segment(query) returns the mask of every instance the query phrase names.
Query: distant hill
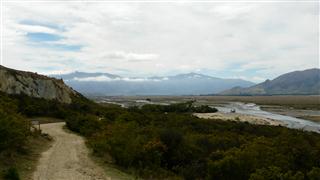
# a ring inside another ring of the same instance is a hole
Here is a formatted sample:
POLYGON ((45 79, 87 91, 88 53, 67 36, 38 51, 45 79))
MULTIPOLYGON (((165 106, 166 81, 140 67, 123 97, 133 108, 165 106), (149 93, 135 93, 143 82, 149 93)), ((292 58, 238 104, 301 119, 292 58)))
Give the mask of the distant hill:
POLYGON ((296 95, 301 94, 320 94, 320 69, 313 68, 315 69, 309 69, 302 71, 296 71, 284 74, 272 80, 266 80, 265 82, 246 88, 239 87, 235 87, 231 89, 223 91, 219 94, 224 95, 281 95, 292 94, 296 95))
POLYGON ((62 78, 65 82, 76 90, 83 94, 90 95, 110 95, 108 96, 117 95, 194 95, 209 94, 213 92, 217 93, 224 90, 234 87, 234 86, 247 87, 254 85, 254 83, 239 79, 227 79, 217 78, 201 74, 195 73, 180 74, 173 76, 157 76, 144 78, 138 77, 124 77, 107 73, 94 73, 74 72, 74 73, 59 75, 52 75, 53 77, 62 78))
POLYGON ((3 66, 0 66, 0 91, 9 94, 22 94, 38 98, 42 98, 50 100, 57 100, 63 103, 71 103, 73 97, 80 95, 75 91, 69 87, 61 80, 56 79, 30 72, 20 71, 12 69, 7 68, 3 66))

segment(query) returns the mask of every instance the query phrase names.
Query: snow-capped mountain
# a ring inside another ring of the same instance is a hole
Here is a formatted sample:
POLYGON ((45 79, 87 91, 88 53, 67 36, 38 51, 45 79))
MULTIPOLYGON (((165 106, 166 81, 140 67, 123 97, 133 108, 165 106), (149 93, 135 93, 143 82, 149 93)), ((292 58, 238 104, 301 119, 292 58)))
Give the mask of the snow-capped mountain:
POLYGON ((234 86, 247 87, 254 85, 254 83, 239 79, 226 79, 218 78, 196 73, 179 74, 174 76, 164 76, 142 77, 124 77, 107 73, 96 73, 74 72, 74 73, 59 75, 51 75, 54 77, 63 79, 65 82, 76 90, 84 94, 91 95, 103 95, 107 96, 120 95, 191 95, 210 94, 215 93, 234 87, 234 86))

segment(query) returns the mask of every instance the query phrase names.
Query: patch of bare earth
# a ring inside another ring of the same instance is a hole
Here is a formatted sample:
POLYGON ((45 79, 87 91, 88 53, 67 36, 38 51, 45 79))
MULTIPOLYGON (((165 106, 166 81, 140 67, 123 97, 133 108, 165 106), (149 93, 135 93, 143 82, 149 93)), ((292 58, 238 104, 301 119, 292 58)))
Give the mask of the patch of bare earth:
POLYGON ((280 126, 278 125, 284 126, 285 124, 283 122, 267 118, 260 117, 251 115, 248 115, 236 113, 222 113, 218 112, 220 113, 194 113, 194 115, 200 118, 209 119, 227 120, 232 121, 247 122, 252 124, 265 125, 280 126))

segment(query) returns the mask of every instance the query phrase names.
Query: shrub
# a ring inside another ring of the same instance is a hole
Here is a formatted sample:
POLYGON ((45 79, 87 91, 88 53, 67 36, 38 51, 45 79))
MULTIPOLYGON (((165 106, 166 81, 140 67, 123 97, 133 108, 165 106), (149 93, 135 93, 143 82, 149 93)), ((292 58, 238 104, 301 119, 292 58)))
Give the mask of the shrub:
POLYGON ((148 104, 141 107, 141 109, 145 112, 166 112, 187 113, 214 113, 218 111, 216 108, 211 107, 207 105, 195 106, 193 106, 194 101, 187 101, 189 102, 182 103, 178 103, 167 105, 156 105, 148 104))
POLYGON ((72 114, 74 115, 69 115, 69 116, 66 120, 66 124, 68 128, 85 136, 88 137, 92 135, 96 132, 98 132, 101 127, 101 125, 100 120, 96 116, 88 114, 76 113, 72 114))
POLYGON ((0 153, 3 151, 8 150, 12 150, 14 151, 22 148, 22 147, 26 142, 27 136, 31 134, 30 133, 29 126, 30 128, 30 123, 19 116, 14 114, 9 114, 0 109, 0 153))
POLYGON ((320 180, 320 168, 318 167, 313 167, 311 171, 309 171, 307 175, 309 179, 310 180, 320 180))
POLYGON ((318 165, 318 161, 316 157, 320 157, 320 136, 317 134, 288 129, 283 127, 274 127, 254 125, 248 123, 205 120, 197 118, 187 113, 170 113, 152 112, 149 110, 132 108, 128 110, 122 110, 120 115, 113 119, 100 122, 102 128, 97 130, 99 132, 89 139, 89 143, 96 153, 102 157, 106 154, 110 154, 116 164, 129 169, 134 169, 140 175, 147 178, 154 178, 158 173, 158 177, 166 178, 161 175, 172 173, 186 179, 236 179, 271 178, 275 177, 299 179, 306 176, 306 172, 316 177, 316 170, 311 172, 311 168, 318 165))
POLYGON ((20 177, 17 169, 13 167, 10 168, 5 172, 3 177, 4 177, 5 180, 20 180, 20 177))

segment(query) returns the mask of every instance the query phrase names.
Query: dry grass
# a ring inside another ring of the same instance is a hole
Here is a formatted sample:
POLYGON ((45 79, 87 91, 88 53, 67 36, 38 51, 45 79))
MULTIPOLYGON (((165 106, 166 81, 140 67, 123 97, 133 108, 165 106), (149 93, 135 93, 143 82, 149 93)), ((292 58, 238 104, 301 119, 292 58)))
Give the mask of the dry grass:
POLYGON ((114 164, 110 162, 104 161, 103 159, 96 156, 94 156, 91 152, 90 157, 91 159, 101 167, 103 168, 103 169, 110 178, 111 176, 111 179, 130 180, 139 179, 139 178, 135 176, 130 174, 131 173, 127 171, 129 170, 122 169, 121 167, 117 166, 114 164))
POLYGON ((237 101, 255 103, 261 105, 275 105, 286 106, 299 109, 320 109, 320 96, 215 96, 209 97, 211 96, 207 96, 203 97, 198 98, 200 99, 204 98, 211 101, 237 101))
MULTIPOLYGON (((50 141, 47 138, 39 136, 40 137, 31 137, 29 138, 27 147, 25 147, 26 151, 25 152, 15 153, 11 152, 3 153, 0 156, 0 171, 2 172, 6 170, 7 168, 12 167, 16 167, 19 173, 21 179, 28 180, 32 180, 32 175, 37 165, 37 164, 42 152, 48 149, 50 145, 50 141)), ((2 178, 1 176, 0 179, 2 178)))
POLYGON ((286 124, 280 121, 275 120, 267 118, 250 115, 241 114, 235 113, 194 113, 194 115, 200 118, 207 119, 219 120, 228 121, 247 122, 252 124, 263 125, 281 126, 285 126, 286 124))
POLYGON ((305 119, 316 122, 320 122, 320 116, 302 116, 298 118, 300 118, 305 119))

